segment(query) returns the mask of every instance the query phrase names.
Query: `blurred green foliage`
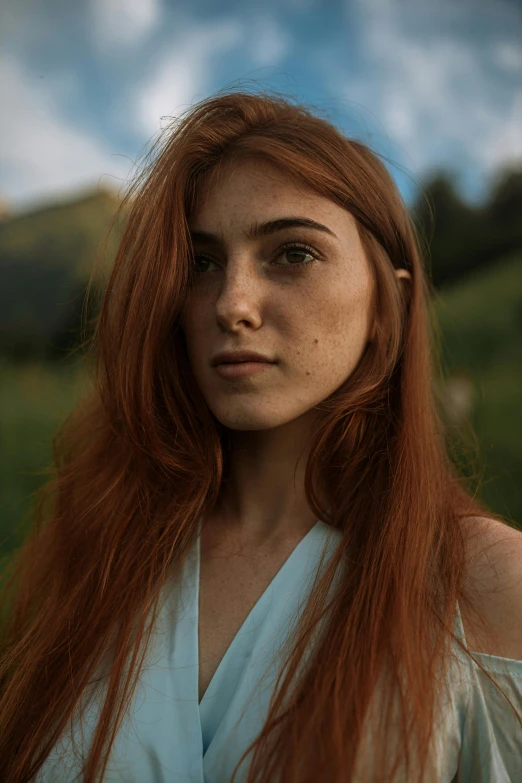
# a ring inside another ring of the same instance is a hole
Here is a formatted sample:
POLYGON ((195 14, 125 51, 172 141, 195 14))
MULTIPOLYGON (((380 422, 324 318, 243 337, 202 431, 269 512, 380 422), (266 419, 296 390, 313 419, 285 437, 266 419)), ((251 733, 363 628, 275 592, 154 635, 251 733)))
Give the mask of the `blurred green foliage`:
POLYGON ((452 175, 446 172, 435 173, 425 184, 411 211, 417 226, 427 241, 429 248, 428 264, 433 282, 439 288, 492 264, 509 253, 522 249, 522 169, 514 168, 506 170, 499 176, 482 204, 474 207, 464 201, 457 190, 452 175))

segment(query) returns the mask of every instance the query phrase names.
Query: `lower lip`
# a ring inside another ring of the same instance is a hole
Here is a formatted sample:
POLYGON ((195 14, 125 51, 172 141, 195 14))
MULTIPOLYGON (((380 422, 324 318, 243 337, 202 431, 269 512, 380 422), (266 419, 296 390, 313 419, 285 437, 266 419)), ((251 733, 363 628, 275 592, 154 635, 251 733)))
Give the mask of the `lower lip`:
POLYGON ((226 363, 220 364, 215 367, 216 372, 222 377, 227 378, 236 378, 258 373, 275 364, 274 362, 266 362, 248 361, 250 362, 226 363))

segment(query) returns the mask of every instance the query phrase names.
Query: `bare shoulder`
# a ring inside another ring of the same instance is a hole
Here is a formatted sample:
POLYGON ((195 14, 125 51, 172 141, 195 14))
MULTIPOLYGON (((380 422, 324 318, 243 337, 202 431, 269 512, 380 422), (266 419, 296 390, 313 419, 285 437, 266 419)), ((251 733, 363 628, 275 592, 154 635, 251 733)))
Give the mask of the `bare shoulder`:
POLYGON ((483 629, 468 614, 461 606, 463 624, 468 646, 472 652, 482 652, 522 661, 522 532, 503 523, 486 517, 467 517, 462 522, 467 541, 467 560, 465 584, 476 603, 485 624, 483 629))

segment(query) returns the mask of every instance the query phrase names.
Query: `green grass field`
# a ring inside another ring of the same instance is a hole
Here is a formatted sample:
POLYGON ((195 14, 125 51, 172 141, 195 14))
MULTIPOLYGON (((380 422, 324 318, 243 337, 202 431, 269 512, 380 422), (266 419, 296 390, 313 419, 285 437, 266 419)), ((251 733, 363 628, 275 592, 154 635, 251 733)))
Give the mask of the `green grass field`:
MULTIPOLYGON (((505 260, 484 272, 456 285, 441 294, 436 308, 443 335, 444 361, 450 373, 466 373, 473 385, 476 401, 469 419, 477 437, 478 462, 484 466, 484 475, 479 494, 496 511, 514 520, 520 528, 522 521, 522 324, 522 256, 516 256, 505 260)), ((54 367, 37 364, 18 367, 4 362, 0 367, 0 557, 8 554, 17 543, 21 534, 15 529, 29 509, 33 493, 42 483, 43 477, 37 473, 49 463, 51 456, 51 439, 60 423, 73 407, 82 385, 82 365, 54 367)))
POLYGON ((19 537, 15 529, 31 504, 32 494, 42 483, 45 477, 35 474, 49 464, 52 452, 52 437, 61 422, 74 406, 77 394, 81 387, 83 369, 80 365, 60 368, 37 364, 18 366, 2 361, 0 370, 0 556, 7 554, 16 543, 19 537))
POLYGON ((436 310, 443 337, 443 354, 445 365, 450 373, 464 373, 472 382, 476 403, 470 416, 470 424, 476 436, 478 446, 477 461, 484 469, 483 483, 478 493, 493 510, 513 520, 518 527, 522 527, 522 361, 522 256, 518 254, 498 262, 491 268, 455 285, 441 294, 436 310))

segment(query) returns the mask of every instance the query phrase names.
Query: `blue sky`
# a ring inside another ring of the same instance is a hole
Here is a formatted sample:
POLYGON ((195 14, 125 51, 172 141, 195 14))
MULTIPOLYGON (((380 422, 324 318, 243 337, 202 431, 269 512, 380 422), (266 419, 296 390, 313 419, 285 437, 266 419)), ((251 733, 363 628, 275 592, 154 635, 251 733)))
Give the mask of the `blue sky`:
POLYGON ((0 31, 0 195, 17 210, 100 184, 120 188, 132 173, 134 165, 150 140, 166 122, 162 117, 174 116, 215 91, 243 81, 282 91, 318 107, 347 133, 365 142, 385 156, 405 198, 410 201, 421 178, 440 165, 455 171, 457 184, 467 198, 479 201, 491 181, 505 165, 522 164, 522 0, 286 0, 206 2, 195 0, 1 0, 0 31))

